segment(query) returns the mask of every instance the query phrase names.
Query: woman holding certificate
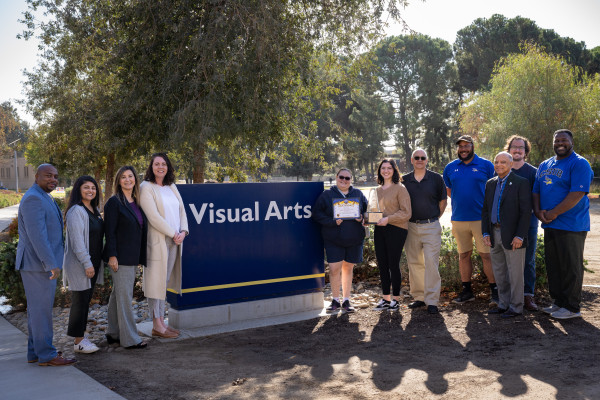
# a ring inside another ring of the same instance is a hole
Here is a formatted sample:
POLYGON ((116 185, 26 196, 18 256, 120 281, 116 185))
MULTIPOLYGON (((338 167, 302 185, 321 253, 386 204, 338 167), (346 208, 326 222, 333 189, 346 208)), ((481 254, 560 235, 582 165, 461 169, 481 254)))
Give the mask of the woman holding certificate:
POLYGON ((377 181, 380 186, 376 189, 378 208, 384 216, 375 224, 374 240, 376 256, 380 274, 383 297, 377 305, 374 310, 398 310, 401 284, 400 259, 408 231, 408 222, 411 215, 411 203, 409 194, 405 186, 401 183, 402 179, 394 159, 385 159, 379 164, 377 181), (390 296, 390 285, 392 290, 392 296, 390 296))
POLYGON ((346 314, 356 311, 350 302, 353 268, 356 263, 363 262, 363 243, 365 236, 365 231, 362 225, 363 215, 367 208, 367 200, 361 190, 351 187, 352 174, 347 168, 341 168, 336 175, 336 185, 325 191, 318 198, 313 209, 313 219, 320 224, 325 247, 326 255, 330 270, 329 275, 333 298, 331 304, 327 309, 328 313, 338 312, 341 308, 346 314), (339 300, 340 284, 342 286, 343 302, 339 300))

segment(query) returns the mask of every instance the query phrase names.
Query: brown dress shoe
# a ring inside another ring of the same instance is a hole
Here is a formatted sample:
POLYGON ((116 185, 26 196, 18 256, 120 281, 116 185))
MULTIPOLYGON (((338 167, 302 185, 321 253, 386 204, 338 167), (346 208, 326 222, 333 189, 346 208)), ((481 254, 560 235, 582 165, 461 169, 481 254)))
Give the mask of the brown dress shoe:
POLYGON ((534 300, 533 296, 524 296, 524 308, 529 311, 538 311, 538 307, 534 301, 534 300))
POLYGON ((162 333, 153 329, 152 330, 152 336, 154 336, 164 338, 177 338, 179 335, 175 333, 168 330, 164 330, 166 331, 162 333))
POLYGON ((169 331, 174 333, 178 335, 180 334, 180 331, 176 329, 169 326, 166 326, 166 329, 169 331))
POLYGON ((71 359, 63 358, 62 356, 62 352, 58 352, 57 356, 51 360, 46 362, 41 362, 37 365, 42 366, 63 366, 70 365, 76 362, 76 359, 71 359))

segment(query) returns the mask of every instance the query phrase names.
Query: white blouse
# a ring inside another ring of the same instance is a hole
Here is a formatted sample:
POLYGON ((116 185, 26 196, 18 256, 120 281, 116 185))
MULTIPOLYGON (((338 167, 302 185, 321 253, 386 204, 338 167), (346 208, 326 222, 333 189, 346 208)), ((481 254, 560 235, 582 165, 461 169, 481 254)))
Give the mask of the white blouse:
POLYGON ((165 214, 165 218, 168 224, 174 229, 176 233, 180 233, 180 224, 179 205, 179 201, 170 187, 171 186, 159 186, 165 214))

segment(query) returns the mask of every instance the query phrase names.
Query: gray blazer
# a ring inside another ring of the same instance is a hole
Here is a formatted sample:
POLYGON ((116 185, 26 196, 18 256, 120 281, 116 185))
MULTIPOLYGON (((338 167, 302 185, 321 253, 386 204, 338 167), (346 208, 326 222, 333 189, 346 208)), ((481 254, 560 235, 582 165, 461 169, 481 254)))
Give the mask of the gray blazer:
POLYGON ((19 239, 15 264, 17 270, 44 272, 48 272, 55 268, 62 268, 64 248, 63 231, 63 220, 61 212, 58 206, 51 197, 35 183, 25 194, 20 202, 18 214, 18 225, 19 239))
MULTIPOLYGON (((93 266, 89 253, 89 217, 87 212, 83 206, 75 205, 66 213, 66 239, 64 255, 63 274, 63 285, 72 291, 83 291, 91 288, 91 280, 85 276, 85 269, 93 266)), ((103 265, 98 271, 97 284, 103 284, 103 265)))

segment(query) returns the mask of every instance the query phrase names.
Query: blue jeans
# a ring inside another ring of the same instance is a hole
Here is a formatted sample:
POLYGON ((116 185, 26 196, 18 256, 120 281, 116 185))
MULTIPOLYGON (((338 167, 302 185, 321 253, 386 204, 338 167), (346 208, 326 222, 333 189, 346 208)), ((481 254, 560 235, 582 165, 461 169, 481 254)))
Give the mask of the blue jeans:
POLYGON ((533 296, 535 287, 536 275, 536 267, 535 263, 537 242, 538 225, 532 226, 530 226, 528 232, 528 245, 526 249, 525 261, 524 270, 524 294, 527 295, 533 296))

